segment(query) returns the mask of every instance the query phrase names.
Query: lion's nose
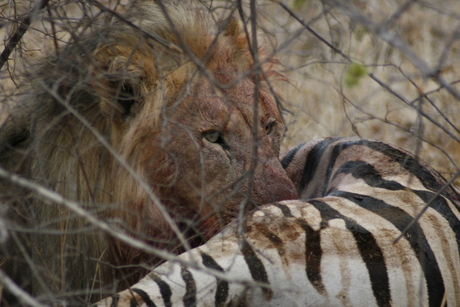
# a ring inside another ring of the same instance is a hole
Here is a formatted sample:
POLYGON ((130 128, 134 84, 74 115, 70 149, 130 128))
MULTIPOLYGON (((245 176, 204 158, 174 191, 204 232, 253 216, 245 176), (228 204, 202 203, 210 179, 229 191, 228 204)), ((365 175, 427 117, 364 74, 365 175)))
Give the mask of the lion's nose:
POLYGON ((254 177, 254 181, 253 200, 262 204, 286 200, 298 199, 299 198, 294 185, 285 172, 277 158, 273 158, 263 163, 258 164, 255 170, 254 177))

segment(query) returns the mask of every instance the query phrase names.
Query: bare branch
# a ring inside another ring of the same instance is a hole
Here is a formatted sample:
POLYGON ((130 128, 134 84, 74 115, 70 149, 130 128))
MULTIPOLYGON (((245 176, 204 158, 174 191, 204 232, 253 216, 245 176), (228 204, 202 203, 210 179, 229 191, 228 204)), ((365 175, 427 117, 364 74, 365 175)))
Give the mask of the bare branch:
POLYGON ((3 51, 0 56, 0 71, 6 62, 11 54, 26 32, 33 20, 44 7, 48 5, 49 0, 41 0, 34 8, 30 14, 26 17, 20 21, 20 25, 16 31, 11 37, 6 45, 5 49, 3 51))
MULTIPOLYGON (((0 283, 14 295, 16 296, 21 303, 28 306, 37 307, 45 307, 47 306, 42 304, 29 294, 18 286, 17 285, 13 280, 0 269, 0 283)), ((1 168, 0 170, 0 174, 2 172, 1 168)), ((1 296, 1 291, 0 293, 0 298, 1 296)))
POLYGON ((417 55, 403 39, 396 33, 388 30, 387 24, 377 24, 370 20, 355 7, 341 0, 327 0, 326 2, 331 4, 339 9, 350 18, 354 22, 361 24, 378 37, 392 46, 399 51, 417 68, 424 79, 432 78, 438 82, 442 86, 447 89, 449 93, 453 96, 460 102, 460 93, 451 86, 439 75, 439 71, 436 69, 431 67, 417 55))

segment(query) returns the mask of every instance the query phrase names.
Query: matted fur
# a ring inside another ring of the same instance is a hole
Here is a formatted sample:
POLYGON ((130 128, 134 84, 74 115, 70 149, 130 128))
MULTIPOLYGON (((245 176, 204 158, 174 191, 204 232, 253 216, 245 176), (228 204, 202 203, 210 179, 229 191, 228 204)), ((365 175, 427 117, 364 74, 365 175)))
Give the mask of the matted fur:
MULTIPOLYGON (((188 4, 165 4, 168 17, 152 2, 139 2, 123 20, 115 18, 111 24, 98 27, 75 38, 59 55, 45 58, 30 74, 30 87, 0 131, 0 166, 53 190, 67 198, 77 201, 92 214, 156 247, 179 253, 183 250, 155 203, 141 186, 139 180, 147 183, 195 247, 236 215, 240 204, 249 192, 252 203, 264 203, 297 197, 295 190, 278 161, 279 147, 283 129, 281 116, 271 92, 263 87, 266 81, 274 83, 284 78, 275 71, 276 62, 259 48, 263 74, 258 76, 262 87, 256 90, 253 58, 245 33, 234 19, 224 21, 222 30, 203 8, 188 4), (257 141, 257 160, 253 159, 254 135, 257 141), (125 166, 125 162, 138 175, 134 176, 125 166), (101 139, 105 139, 112 149, 108 150, 101 139)), ((85 301, 95 300, 128 286, 145 273, 146 268, 161 261, 119 242, 89 226, 86 221, 61 206, 42 200, 2 179, 0 190, 1 201, 9 206, 10 238, 1 264, 23 288, 41 296, 46 302, 78 295, 85 301), (131 265, 128 269, 117 268, 121 265, 131 265)))

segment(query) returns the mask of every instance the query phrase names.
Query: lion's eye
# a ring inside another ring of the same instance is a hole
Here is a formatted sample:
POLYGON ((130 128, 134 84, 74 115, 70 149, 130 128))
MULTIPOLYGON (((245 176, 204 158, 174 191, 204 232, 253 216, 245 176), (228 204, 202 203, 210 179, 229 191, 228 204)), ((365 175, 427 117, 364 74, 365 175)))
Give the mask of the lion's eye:
POLYGON ((206 139, 208 141, 212 143, 224 144, 224 141, 220 132, 221 131, 216 130, 212 129, 214 130, 209 130, 202 133, 202 137, 206 139))
POLYGON ((265 127, 265 131, 267 135, 270 135, 273 131, 274 126, 276 125, 276 121, 274 120, 272 121, 270 121, 265 127))

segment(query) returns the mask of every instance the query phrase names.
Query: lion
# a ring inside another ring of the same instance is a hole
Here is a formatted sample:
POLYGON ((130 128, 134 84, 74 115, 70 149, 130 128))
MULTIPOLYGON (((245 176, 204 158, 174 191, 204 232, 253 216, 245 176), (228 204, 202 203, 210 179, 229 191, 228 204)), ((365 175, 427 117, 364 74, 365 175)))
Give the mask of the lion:
MULTIPOLYGON (((124 15, 114 14, 109 24, 95 26, 74 37, 59 53, 44 57, 30 72, 24 94, 0 130, 0 168, 76 202, 90 214, 118 229, 156 248, 178 254, 185 251, 173 228, 174 224, 185 235, 191 248, 201 244, 238 215, 239 210, 248 210, 258 204, 298 198, 297 193, 278 160, 284 125, 273 86, 286 80, 277 70, 278 62, 270 56, 266 45, 260 39, 258 50, 252 50, 250 31, 233 18, 216 23, 207 11, 193 4, 139 2, 124 15), (259 61, 254 61, 254 51, 258 52, 259 61)), ((24 289, 50 305, 63 300, 81 302, 95 301, 129 286, 162 260, 118 240, 94 227, 69 209, 14 183, 5 176, 0 181, 0 200, 7 206, 8 240, 2 256, 1 267, 24 289)))

